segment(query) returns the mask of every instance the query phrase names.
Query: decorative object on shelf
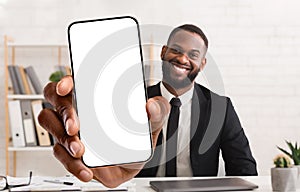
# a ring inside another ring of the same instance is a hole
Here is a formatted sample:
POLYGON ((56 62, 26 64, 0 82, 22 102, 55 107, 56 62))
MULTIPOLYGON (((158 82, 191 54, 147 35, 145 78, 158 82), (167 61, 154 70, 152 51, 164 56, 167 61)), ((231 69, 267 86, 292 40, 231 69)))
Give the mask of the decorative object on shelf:
POLYGON ((50 75, 49 80, 52 82, 57 82, 61 80, 61 78, 62 78, 67 75, 71 75, 71 70, 69 66, 64 66, 58 65, 60 66, 56 66, 57 70, 57 71, 54 72, 50 75))
POLYGON ((296 141, 295 144, 292 144, 292 142, 286 141, 286 143, 288 146, 290 150, 290 152, 287 151, 282 148, 277 146, 277 148, 285 154, 289 156, 293 161, 293 167, 297 168, 298 170, 298 176, 297 185, 297 189, 300 189, 300 145, 299 147, 296 141))
POLYGON ((60 71, 55 71, 57 72, 52 73, 49 78, 50 81, 52 82, 56 82, 60 81, 60 79, 64 76, 65 76, 64 72, 60 71))
POLYGON ((271 168, 271 175, 272 187, 273 191, 296 191, 296 186, 298 171, 298 169, 294 167, 291 167, 291 161, 290 157, 284 154, 280 154, 275 157, 273 161, 275 167, 271 168))

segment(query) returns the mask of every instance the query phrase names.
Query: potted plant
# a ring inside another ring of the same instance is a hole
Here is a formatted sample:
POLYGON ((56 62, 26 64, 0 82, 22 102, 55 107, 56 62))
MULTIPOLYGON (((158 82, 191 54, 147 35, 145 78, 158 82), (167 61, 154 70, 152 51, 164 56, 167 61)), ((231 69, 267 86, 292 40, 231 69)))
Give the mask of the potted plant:
POLYGON ((50 75, 49 80, 52 82, 57 82, 61 80, 61 78, 65 76, 65 74, 61 71, 57 71, 55 72, 54 72, 50 75))
POLYGON ((286 143, 288 146, 290 150, 290 152, 287 151, 282 148, 277 146, 277 148, 285 154, 287 155, 293 160, 294 166, 295 167, 298 169, 298 175, 297 188, 300 188, 300 145, 299 147, 296 141, 295 144, 290 143, 292 142, 286 141, 286 143))
POLYGON ((294 167, 291 167, 291 161, 290 157, 284 154, 281 154, 275 157, 273 162, 275 166, 276 167, 271 168, 271 178, 273 191, 296 191, 296 186, 298 171, 298 169, 294 167))

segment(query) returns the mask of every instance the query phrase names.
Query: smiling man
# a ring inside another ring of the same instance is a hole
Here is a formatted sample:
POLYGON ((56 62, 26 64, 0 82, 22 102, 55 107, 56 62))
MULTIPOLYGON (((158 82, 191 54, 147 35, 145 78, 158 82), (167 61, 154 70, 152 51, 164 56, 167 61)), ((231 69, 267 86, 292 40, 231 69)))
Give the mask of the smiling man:
POLYGON ((72 104, 73 81, 71 77, 67 76, 57 83, 49 83, 44 90, 44 97, 54 106, 55 110, 46 109, 42 110, 39 116, 39 123, 59 141, 54 146, 54 155, 65 167, 71 173, 83 181, 88 181, 93 178, 109 187, 114 187, 136 176, 144 177, 163 176, 217 176, 219 156, 221 150, 225 165, 226 175, 257 175, 256 162, 252 156, 248 141, 229 98, 217 95, 194 81, 199 72, 203 70, 206 64, 205 56, 208 46, 208 42, 204 33, 197 27, 193 25, 183 25, 174 29, 170 34, 167 45, 163 46, 161 53, 163 77, 162 81, 155 85, 148 87, 147 91, 149 99, 146 105, 146 109, 151 123, 154 154, 151 160, 146 163, 90 168, 86 167, 81 160, 85 148, 78 136, 79 122, 76 112, 72 104))
POLYGON ((195 82, 198 73, 203 70, 206 64, 206 60, 205 56, 208 46, 208 39, 199 27, 192 25, 183 25, 174 29, 171 33, 168 40, 167 45, 163 46, 161 53, 163 78, 162 82, 148 88, 149 97, 162 96, 171 103, 175 98, 181 103, 178 109, 178 113, 176 118, 172 118, 172 108, 169 116, 169 120, 164 125, 158 139, 156 149, 152 159, 139 174, 138 176, 216 176, 218 171, 219 159, 219 155, 221 150, 225 165, 225 169, 226 175, 257 175, 256 164, 251 152, 247 138, 244 133, 236 113, 229 98, 223 97, 216 94, 195 82), (209 145, 208 149, 204 153, 200 153, 200 148, 204 145, 209 145), (175 128, 169 125, 175 121, 175 128), (210 133, 214 136, 207 136, 206 133, 210 133))
POLYGON ((163 46, 161 53, 163 77, 163 84, 172 94, 176 96, 181 95, 193 87, 193 82, 197 76, 199 72, 203 69, 206 63, 205 54, 207 50, 208 42, 206 38, 202 32, 201 33, 205 39, 204 41, 199 34, 193 31, 197 31, 197 28, 191 25, 185 25, 175 29, 171 34, 168 41, 168 45, 163 46), (190 29, 190 31, 183 29, 190 29))

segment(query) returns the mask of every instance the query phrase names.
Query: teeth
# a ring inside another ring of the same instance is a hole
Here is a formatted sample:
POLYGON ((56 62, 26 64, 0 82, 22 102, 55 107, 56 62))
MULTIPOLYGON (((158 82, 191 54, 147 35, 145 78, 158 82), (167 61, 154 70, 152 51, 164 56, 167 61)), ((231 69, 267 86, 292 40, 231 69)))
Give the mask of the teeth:
POLYGON ((185 72, 186 70, 186 69, 178 67, 179 66, 174 65, 174 68, 177 70, 181 72, 185 72))

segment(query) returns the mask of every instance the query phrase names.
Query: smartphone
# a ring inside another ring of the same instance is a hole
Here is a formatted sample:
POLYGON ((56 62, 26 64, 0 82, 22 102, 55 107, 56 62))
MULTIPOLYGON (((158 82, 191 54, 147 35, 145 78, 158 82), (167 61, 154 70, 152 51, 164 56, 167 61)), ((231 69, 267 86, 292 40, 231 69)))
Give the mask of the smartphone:
POLYGON ((123 164, 137 162, 143 162, 149 160, 152 155, 152 142, 150 126, 145 107, 147 99, 147 95, 145 87, 145 79, 139 25, 135 18, 128 16, 121 17, 107 18, 94 20, 78 21, 71 23, 68 28, 68 37, 72 74, 74 82, 74 102, 80 122, 80 129, 79 136, 85 147, 85 151, 82 159, 86 166, 93 167, 123 164))

